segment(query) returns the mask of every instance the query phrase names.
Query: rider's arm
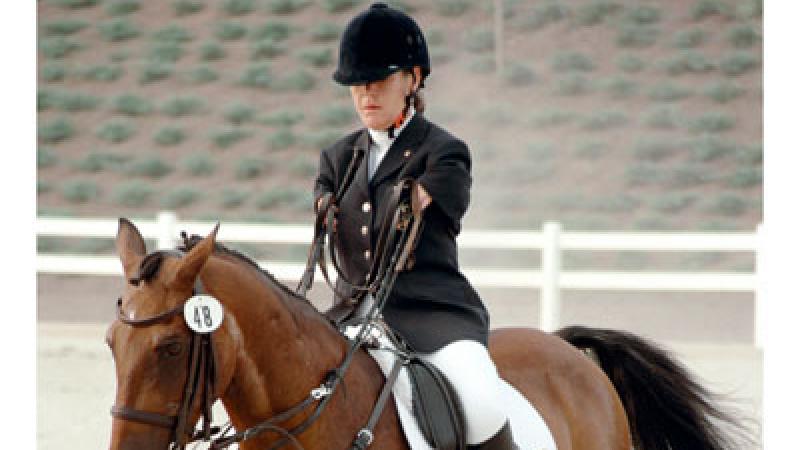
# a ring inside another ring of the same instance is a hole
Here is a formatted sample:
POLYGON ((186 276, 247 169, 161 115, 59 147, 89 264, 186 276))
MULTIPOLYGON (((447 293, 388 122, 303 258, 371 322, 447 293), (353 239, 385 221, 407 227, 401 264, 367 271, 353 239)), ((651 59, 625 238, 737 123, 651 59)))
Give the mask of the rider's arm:
POLYGON ((319 169, 315 183, 313 192, 314 198, 314 204, 315 212, 318 211, 320 204, 321 197, 326 194, 334 192, 334 178, 335 176, 333 166, 330 159, 329 153, 326 151, 322 151, 320 155, 319 169))
POLYGON ((466 212, 469 201, 469 192, 472 180, 470 175, 471 159, 467 146, 461 140, 449 140, 429 155, 425 171, 417 180, 431 198, 433 204, 439 207, 454 223, 458 223, 466 212))

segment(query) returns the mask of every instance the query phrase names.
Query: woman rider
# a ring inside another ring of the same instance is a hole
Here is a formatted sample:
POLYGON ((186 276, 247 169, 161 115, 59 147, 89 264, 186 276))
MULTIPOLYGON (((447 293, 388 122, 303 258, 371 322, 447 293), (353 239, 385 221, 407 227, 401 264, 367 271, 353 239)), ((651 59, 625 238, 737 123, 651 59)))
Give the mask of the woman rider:
MULTIPOLYGON (((341 37, 338 66, 333 76, 336 82, 349 87, 354 106, 365 128, 352 133, 322 151, 314 192, 317 209, 324 194, 338 192, 356 152, 360 150, 365 154, 344 194, 337 201, 338 211, 336 216, 337 248, 345 278, 355 283, 364 283, 371 264, 378 232, 392 188, 398 180, 408 177, 416 179, 423 212, 424 226, 415 251, 413 268, 399 274, 383 311, 383 318, 421 357, 437 367, 451 382, 459 396, 465 414, 468 449, 504 450, 515 449, 507 416, 497 401, 500 380, 487 349, 489 320, 487 311, 477 293, 459 270, 456 242, 469 201, 471 159, 467 146, 460 140, 423 117, 424 105, 419 91, 431 70, 427 47, 423 34, 412 18, 381 3, 376 3, 352 19, 341 37)), ((339 279, 336 290, 346 291, 350 285, 339 279)))

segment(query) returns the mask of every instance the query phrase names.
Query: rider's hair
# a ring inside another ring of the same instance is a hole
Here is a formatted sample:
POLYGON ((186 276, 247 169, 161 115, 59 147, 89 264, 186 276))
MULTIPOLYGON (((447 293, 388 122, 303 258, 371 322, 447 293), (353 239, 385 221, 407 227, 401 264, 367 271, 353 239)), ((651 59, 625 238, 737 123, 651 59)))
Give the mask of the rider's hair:
MULTIPOLYGON (((423 114, 425 110, 426 105, 423 94, 421 91, 424 86, 424 75, 422 80, 420 80, 419 87, 411 93, 410 100, 406 101, 412 103, 417 114, 423 114)), ((412 69, 404 69, 404 72, 416 77, 412 69)))

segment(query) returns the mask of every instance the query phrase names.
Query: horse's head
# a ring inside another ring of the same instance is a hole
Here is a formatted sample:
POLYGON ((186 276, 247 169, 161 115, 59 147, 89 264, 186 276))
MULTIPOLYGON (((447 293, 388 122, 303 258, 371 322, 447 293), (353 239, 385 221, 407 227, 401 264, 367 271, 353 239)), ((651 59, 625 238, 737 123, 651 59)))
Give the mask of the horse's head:
MULTIPOLYGON (((186 253, 157 251, 147 255, 143 238, 135 226, 125 219, 120 219, 116 245, 126 278, 125 290, 118 302, 119 316, 108 329, 106 340, 112 351, 116 366, 117 388, 113 413, 114 417, 110 449, 114 450, 131 449, 165 449, 174 441, 185 442, 201 414, 207 378, 204 370, 197 370, 197 382, 193 383, 190 377, 196 367, 204 368, 203 355, 212 362, 202 345, 210 346, 188 328, 183 316, 182 305, 192 296, 195 283, 213 251, 218 227, 186 253)), ((216 378, 221 381, 227 377, 231 366, 216 355, 216 378)), ((229 341, 223 328, 212 333, 215 353, 229 341)), ((208 389, 215 399, 220 394, 213 389, 208 389)))

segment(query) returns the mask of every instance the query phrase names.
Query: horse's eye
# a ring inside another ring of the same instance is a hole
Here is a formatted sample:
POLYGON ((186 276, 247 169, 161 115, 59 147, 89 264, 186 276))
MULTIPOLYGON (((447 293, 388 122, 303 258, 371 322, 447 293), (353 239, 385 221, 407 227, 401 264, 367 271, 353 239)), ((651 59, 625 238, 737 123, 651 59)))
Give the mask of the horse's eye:
POLYGON ((169 356, 176 356, 180 354, 183 348, 181 343, 177 342, 173 342, 168 345, 167 346, 165 350, 169 356))
POLYGON ((180 342, 173 341, 159 345, 157 350, 163 354, 171 357, 178 356, 182 352, 183 346, 180 342))

